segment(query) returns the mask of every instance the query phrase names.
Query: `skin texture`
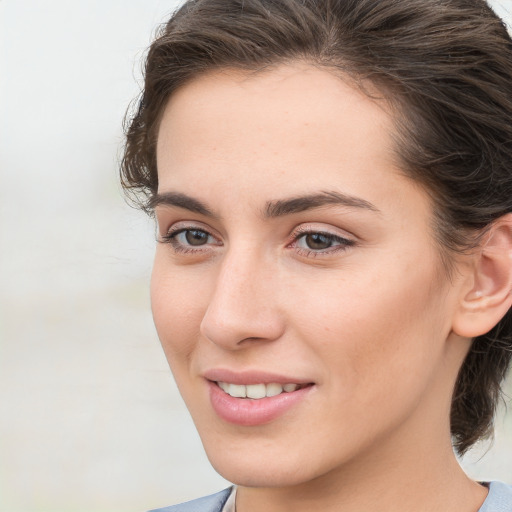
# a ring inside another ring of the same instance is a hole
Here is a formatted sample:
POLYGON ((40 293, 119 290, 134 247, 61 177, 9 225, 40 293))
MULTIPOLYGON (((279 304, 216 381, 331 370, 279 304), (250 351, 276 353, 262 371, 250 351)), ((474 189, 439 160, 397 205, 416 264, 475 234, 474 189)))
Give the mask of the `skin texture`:
POLYGON ((457 372, 469 347, 469 338, 457 335, 452 326, 463 299, 474 286, 471 263, 460 261, 451 281, 444 272, 431 227, 432 210, 427 194, 398 170, 392 144, 393 119, 383 104, 376 103, 327 71, 297 63, 255 74, 227 71, 200 76, 173 94, 162 117, 157 152, 160 194, 181 193, 200 201, 211 213, 163 203, 156 206, 159 238, 152 281, 152 308, 157 331, 177 383, 197 427, 212 465, 227 479, 239 485, 237 511, 333 510, 356 511, 444 510, 477 511, 485 497, 485 489, 465 477, 452 454, 449 430, 450 399, 457 372), (305 397, 284 414, 261 426, 237 426, 222 419, 213 410, 204 373, 217 368, 234 371, 267 371, 315 384, 305 397), (265 216, 269 202, 329 191, 357 198, 366 204, 332 204, 275 217, 265 216), (331 248, 309 249, 305 232, 330 234, 331 248), (201 230, 206 243, 191 247, 184 231, 164 243, 171 230, 201 230))

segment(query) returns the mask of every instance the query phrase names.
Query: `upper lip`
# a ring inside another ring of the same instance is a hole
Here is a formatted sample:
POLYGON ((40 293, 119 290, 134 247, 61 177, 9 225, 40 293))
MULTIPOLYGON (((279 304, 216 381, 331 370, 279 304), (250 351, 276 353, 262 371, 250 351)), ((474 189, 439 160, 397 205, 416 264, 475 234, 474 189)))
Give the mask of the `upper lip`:
POLYGON ((283 375, 270 372, 257 370, 235 371, 227 369, 215 368, 203 372, 202 375, 205 379, 216 382, 225 382, 233 384, 246 385, 265 383, 264 384, 274 383, 283 384, 291 383, 300 384, 311 384, 313 381, 303 378, 283 375))

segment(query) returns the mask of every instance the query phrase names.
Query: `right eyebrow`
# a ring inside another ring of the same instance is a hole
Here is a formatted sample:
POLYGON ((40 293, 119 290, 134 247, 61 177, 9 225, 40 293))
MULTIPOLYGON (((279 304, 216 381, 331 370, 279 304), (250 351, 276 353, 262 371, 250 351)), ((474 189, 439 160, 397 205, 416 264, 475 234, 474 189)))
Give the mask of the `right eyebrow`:
POLYGON ((154 209, 158 206, 172 206, 184 209, 210 217, 217 217, 205 204, 200 201, 185 194, 174 192, 166 192, 164 193, 157 193, 151 198, 148 205, 150 209, 154 209))

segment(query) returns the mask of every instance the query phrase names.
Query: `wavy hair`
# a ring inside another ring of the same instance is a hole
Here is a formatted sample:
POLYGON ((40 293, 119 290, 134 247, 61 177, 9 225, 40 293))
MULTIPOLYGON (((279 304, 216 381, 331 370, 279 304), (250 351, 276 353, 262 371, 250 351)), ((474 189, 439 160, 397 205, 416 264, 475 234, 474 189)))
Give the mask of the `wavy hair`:
MULTIPOLYGON (((503 23, 483 0, 189 0, 171 17, 149 49, 145 63, 145 85, 137 106, 125 121, 126 141, 121 166, 121 179, 125 190, 146 212, 151 212, 151 199, 157 190, 156 144, 159 124, 166 102, 176 89, 201 74, 215 69, 230 68, 257 71, 291 60, 304 60, 333 70, 368 91, 364 84, 372 84, 392 106, 396 125, 396 151, 404 173, 421 184, 431 195, 434 207, 433 224, 445 266, 449 272, 450 253, 468 250, 478 242, 478 235, 501 216, 512 211, 512 42, 503 23)), ((492 433, 493 419, 502 383, 512 358, 512 314, 510 310, 491 331, 475 339, 458 375, 451 406, 451 430, 455 447, 461 455, 476 441, 492 433)))

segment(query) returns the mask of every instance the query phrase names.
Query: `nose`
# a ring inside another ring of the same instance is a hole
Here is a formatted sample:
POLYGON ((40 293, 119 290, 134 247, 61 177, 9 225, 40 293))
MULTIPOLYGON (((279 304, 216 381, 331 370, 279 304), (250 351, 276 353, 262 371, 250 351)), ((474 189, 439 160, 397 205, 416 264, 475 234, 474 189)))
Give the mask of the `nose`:
POLYGON ((201 334, 215 344, 229 350, 234 350, 247 346, 247 342, 261 342, 277 340, 284 332, 284 321, 278 304, 276 284, 277 273, 270 264, 266 264, 262 258, 255 255, 248 255, 246 251, 233 252, 225 256, 219 269, 210 301, 200 326, 201 334))

